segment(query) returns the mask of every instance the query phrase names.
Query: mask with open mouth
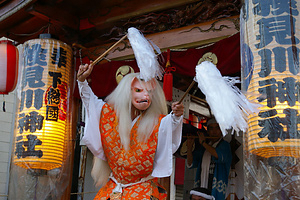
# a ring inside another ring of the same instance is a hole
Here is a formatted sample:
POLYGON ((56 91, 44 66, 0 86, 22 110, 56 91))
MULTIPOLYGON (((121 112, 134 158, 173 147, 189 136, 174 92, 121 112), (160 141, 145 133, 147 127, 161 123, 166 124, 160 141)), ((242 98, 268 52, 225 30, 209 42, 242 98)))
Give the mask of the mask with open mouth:
POLYGON ((135 77, 132 81, 131 85, 132 103, 133 105, 136 109, 144 111, 144 110, 148 109, 151 104, 152 94, 152 90, 154 90, 156 88, 152 86, 153 83, 151 83, 145 82, 140 80, 135 77), (149 85, 150 84, 151 84, 151 86, 150 88, 149 85))

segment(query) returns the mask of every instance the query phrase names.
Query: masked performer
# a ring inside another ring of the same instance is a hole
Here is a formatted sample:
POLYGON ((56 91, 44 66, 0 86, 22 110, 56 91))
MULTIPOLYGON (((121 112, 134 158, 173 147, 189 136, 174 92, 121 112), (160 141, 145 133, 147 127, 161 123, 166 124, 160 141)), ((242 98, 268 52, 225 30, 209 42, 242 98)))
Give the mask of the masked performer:
POLYGON ((85 79, 91 73, 93 66, 85 64, 80 66, 77 77, 81 97, 86 110, 86 122, 85 131, 83 139, 85 143, 94 155, 94 163, 92 175, 95 180, 97 185, 103 186, 94 199, 166 199, 167 195, 166 191, 158 184, 158 178, 170 176, 172 171, 172 155, 180 145, 181 139, 183 104, 172 103, 172 112, 167 115, 167 108, 164 94, 162 89, 155 79, 145 82, 139 78, 139 73, 127 74, 121 81, 117 87, 104 101, 97 98, 92 91, 85 79))

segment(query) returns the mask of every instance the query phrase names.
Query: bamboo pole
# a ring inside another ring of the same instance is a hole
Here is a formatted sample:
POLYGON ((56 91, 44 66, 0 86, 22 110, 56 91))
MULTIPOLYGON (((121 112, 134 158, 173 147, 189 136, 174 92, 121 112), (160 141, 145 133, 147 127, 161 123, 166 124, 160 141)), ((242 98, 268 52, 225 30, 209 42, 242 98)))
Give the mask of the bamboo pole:
MULTIPOLYGON (((122 41, 127 37, 127 34, 125 35, 119 40, 108 49, 96 59, 89 65, 93 66, 95 65, 100 61, 101 61, 102 58, 109 52, 114 48, 122 41)), ((82 73, 77 76, 81 76, 84 72, 82 72, 82 73)))
POLYGON ((191 89, 195 83, 194 79, 191 84, 190 84, 188 88, 182 97, 179 102, 179 104, 182 103, 182 102, 191 89))
POLYGON ((90 64, 93 66, 99 62, 103 57, 115 47, 122 41, 127 37, 127 34, 125 35, 118 41, 107 50, 101 55, 90 64))

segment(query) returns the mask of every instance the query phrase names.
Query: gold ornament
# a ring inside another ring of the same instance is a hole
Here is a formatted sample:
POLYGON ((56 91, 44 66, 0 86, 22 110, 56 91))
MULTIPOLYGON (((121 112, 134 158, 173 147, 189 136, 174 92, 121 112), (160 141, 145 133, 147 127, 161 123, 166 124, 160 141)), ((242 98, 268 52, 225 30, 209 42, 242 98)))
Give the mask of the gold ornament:
POLYGON ((128 65, 124 65, 120 67, 119 67, 116 73, 116 81, 119 85, 119 83, 122 79, 123 77, 129 73, 134 73, 134 69, 130 66, 128 65))
POLYGON ((213 63, 215 65, 217 65, 218 61, 217 57, 214 53, 210 52, 206 53, 201 57, 203 58, 200 58, 197 64, 198 65, 202 63, 204 61, 209 61, 213 63))

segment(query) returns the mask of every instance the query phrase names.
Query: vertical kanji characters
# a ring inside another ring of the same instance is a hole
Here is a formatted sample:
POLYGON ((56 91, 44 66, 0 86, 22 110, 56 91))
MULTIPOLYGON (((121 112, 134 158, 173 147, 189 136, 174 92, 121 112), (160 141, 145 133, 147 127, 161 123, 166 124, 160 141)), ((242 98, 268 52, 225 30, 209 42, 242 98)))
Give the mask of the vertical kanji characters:
POLYGON ((49 76, 52 77, 52 84, 49 88, 46 95, 47 101, 46 120, 57 121, 59 116, 59 108, 61 96, 60 89, 58 88, 58 84, 61 84, 61 79, 62 75, 61 73, 53 72, 49 72, 49 76))
POLYGON ((297 130, 297 126, 299 122, 297 108, 293 108, 299 101, 299 83, 292 75, 296 75, 299 73, 299 50, 296 46, 300 42, 295 33, 295 25, 299 15, 297 8, 297 2, 293 0, 288 1, 282 0, 275 1, 271 0, 251 0, 254 6, 252 11, 255 16, 262 16, 256 22, 258 26, 258 31, 255 38, 258 42, 254 44, 260 58, 261 67, 258 74, 260 78, 258 90, 260 96, 257 98, 259 102, 266 102, 266 108, 258 113, 260 118, 258 125, 263 129, 257 135, 262 138, 267 137, 272 142, 276 142, 279 138, 283 141, 287 138, 299 138, 297 130), (281 105, 288 105, 289 107, 282 110, 286 117, 282 117, 282 113, 279 115, 276 109, 281 105), (291 74, 291 75, 278 79, 280 74, 284 75, 291 74))
POLYGON ((47 49, 42 48, 41 44, 33 44, 32 46, 26 45, 28 46, 25 46, 25 66, 29 66, 38 65, 43 66, 47 65, 46 58, 47 49))
POLYGON ((54 64, 58 66, 59 68, 64 67, 66 67, 67 59, 66 54, 67 56, 67 52, 64 48, 60 47, 58 48, 53 48, 52 57, 51 55, 52 63, 53 64, 54 64))

